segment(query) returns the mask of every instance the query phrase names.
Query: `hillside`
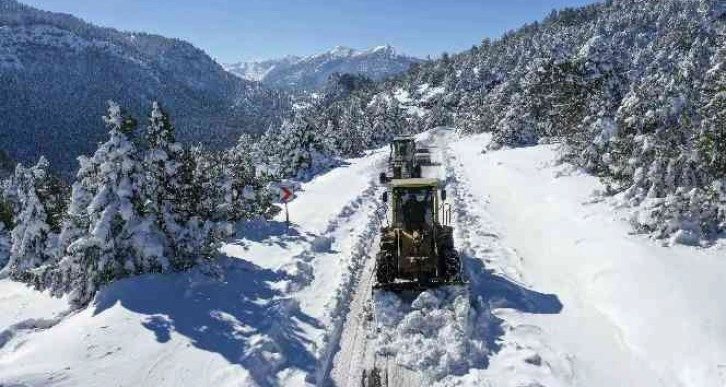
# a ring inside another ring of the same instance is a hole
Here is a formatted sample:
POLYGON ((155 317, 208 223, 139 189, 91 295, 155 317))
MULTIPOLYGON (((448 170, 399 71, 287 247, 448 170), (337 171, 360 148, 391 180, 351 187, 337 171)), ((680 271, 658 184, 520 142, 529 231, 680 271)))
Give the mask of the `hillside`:
POLYGON ((487 39, 468 51, 416 65, 405 75, 351 92, 310 109, 308 115, 321 131, 342 132, 355 131, 364 140, 341 141, 355 149, 355 143, 382 143, 397 131, 417 132, 441 125, 455 126, 467 133, 491 132, 494 136, 490 148, 529 146, 547 142, 561 143, 562 159, 604 179, 607 195, 616 195, 621 205, 636 209, 632 220, 635 230, 678 243, 696 244, 720 236, 726 229, 726 97, 726 19, 721 1, 649 1, 623 0, 552 12, 547 18, 508 33, 496 40, 487 39))
MULTIPOLYGON (((268 126, 260 138, 241 136, 221 153, 181 145, 173 132, 182 110, 171 116, 155 103, 150 120, 139 126, 117 104, 110 104, 104 118, 108 137, 82 165, 69 193, 49 172, 44 158, 33 167, 18 167, 0 182, 0 385, 96 385, 110 380, 124 386, 214 385, 219 386, 593 386, 697 387, 726 385, 726 298, 720 290, 726 271, 726 10, 723 0, 611 0, 575 9, 567 8, 463 52, 415 64, 402 75, 375 81, 362 75, 334 73, 317 93, 298 93, 289 119, 268 126), (431 180, 399 180, 386 184, 379 173, 398 169, 389 163, 389 142, 409 134, 430 151, 431 165, 414 165, 446 191, 424 191, 431 180), (408 276, 407 265, 423 269, 408 276)), ((118 31, 95 28, 70 17, 31 11, 32 19, 58 18, 82 24, 62 28, 102 48, 82 49, 174 80, 198 97, 214 79, 235 79, 190 46, 176 41, 161 57, 117 43, 118 31), (170 51, 199 67, 214 66, 214 75, 182 77, 161 72, 170 51)), ((2 53, 8 74, 23 74, 22 52, 47 47, 30 40, 2 53)), ((17 20, 2 29, 18 40, 28 9, 7 1, 17 20)), ((256 78, 273 71, 261 64, 243 70, 256 78)), ((328 55, 348 58, 352 50, 338 49, 328 55)), ((143 47, 167 39, 145 36, 143 47)), ((67 37, 54 29, 41 40, 67 37)), ((52 44, 73 51, 78 42, 52 44)), ((37 84, 53 90, 52 80, 37 84)), ((248 88, 247 80, 229 81, 248 88)))
POLYGON ((72 16, 41 11, 10 0, 0 0, 0 147, 21 162, 35 162, 40 155, 45 155, 54 166, 66 173, 72 172, 78 167, 75 156, 90 153, 106 134, 101 117, 105 110, 107 100, 114 100, 126 107, 139 119, 145 119, 153 100, 160 100, 174 118, 182 141, 220 145, 235 141, 241 132, 260 132, 279 122, 280 115, 287 110, 289 103, 284 95, 264 89, 229 74, 202 51, 183 41, 140 33, 128 33, 94 26, 72 16))
POLYGON ((422 62, 418 59, 397 53, 393 47, 386 45, 361 51, 339 46, 327 52, 302 58, 291 56, 276 60, 230 64, 226 66, 229 71, 245 79, 252 81, 258 81, 267 86, 276 88, 299 91, 304 90, 312 91, 321 89, 333 73, 362 75, 375 80, 379 80, 403 73, 408 70, 412 64, 422 62))

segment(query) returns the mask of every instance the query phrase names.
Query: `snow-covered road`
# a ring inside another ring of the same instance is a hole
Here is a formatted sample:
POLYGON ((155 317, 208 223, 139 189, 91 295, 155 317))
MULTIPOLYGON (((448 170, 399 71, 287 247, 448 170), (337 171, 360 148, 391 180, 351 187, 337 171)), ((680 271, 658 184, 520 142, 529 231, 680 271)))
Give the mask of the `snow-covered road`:
MULTIPOLYGON (((462 254, 469 285, 465 292, 443 289, 408 298, 380 292, 369 302, 370 293, 361 288, 362 302, 354 297, 354 303, 372 302, 376 314, 375 329, 363 318, 353 317, 354 348, 365 348, 366 353, 375 352, 401 369, 411 369, 419 380, 411 383, 411 375, 388 382, 392 386, 421 384, 487 386, 608 386, 619 385, 656 386, 717 386, 725 384, 726 308, 721 307, 720 280, 726 273, 723 246, 706 249, 683 247, 663 247, 648 238, 631 235, 628 223, 620 219, 626 215, 592 194, 602 189, 597 179, 557 164, 554 145, 485 153, 488 135, 460 139, 450 131, 440 130, 433 135, 443 165, 439 176, 447 181, 455 209, 456 246, 462 254), (369 341, 360 344, 361 330, 367 330, 369 341)), ((340 385, 358 384, 362 357, 346 356, 356 365, 354 378, 336 378, 340 385)))
POLYGON ((381 187, 376 180, 387 156, 383 149, 306 182, 289 208, 293 227, 285 228, 282 215, 273 221, 240 224, 239 237, 223 247, 222 281, 195 271, 170 275, 149 275, 117 282, 102 291, 91 307, 52 323, 67 310, 65 304, 5 279, 0 280, 0 385, 89 386, 93 385, 148 386, 206 385, 223 386, 360 386, 364 371, 377 367, 388 386, 425 385, 458 386, 610 386, 707 387, 726 385, 726 312, 722 278, 726 277, 726 258, 723 243, 712 248, 666 247, 646 238, 630 235, 624 211, 591 194, 602 188, 597 179, 556 164, 556 151, 553 145, 483 153, 489 138, 485 135, 460 138, 451 130, 438 129, 421 138, 434 144, 434 156, 442 165, 429 171, 446 182, 454 213, 455 243, 462 256, 469 286, 438 289, 419 294, 399 295, 371 290, 381 213, 381 187))
MULTIPOLYGON (((501 244, 493 223, 476 213, 479 201, 470 192, 451 146, 457 140, 451 130, 437 130, 431 136, 433 159, 442 165, 426 171, 446 181, 456 207, 454 225, 457 231, 456 242, 464 260, 464 270, 471 284, 431 290, 420 294, 397 294, 381 291, 372 292, 370 287, 361 285, 356 293, 346 324, 345 337, 338 355, 333 381, 342 386, 359 385, 364 371, 378 370, 383 386, 416 386, 426 384, 454 385, 458 384, 481 385, 524 385, 538 383, 545 385, 569 384, 572 374, 568 360, 546 346, 536 326, 521 324, 518 320, 522 314, 558 313, 562 308, 556 296, 538 293, 521 284, 518 257, 501 244), (371 309, 374 315, 368 318, 371 309)), ((367 280, 373 272, 365 271, 367 280)))

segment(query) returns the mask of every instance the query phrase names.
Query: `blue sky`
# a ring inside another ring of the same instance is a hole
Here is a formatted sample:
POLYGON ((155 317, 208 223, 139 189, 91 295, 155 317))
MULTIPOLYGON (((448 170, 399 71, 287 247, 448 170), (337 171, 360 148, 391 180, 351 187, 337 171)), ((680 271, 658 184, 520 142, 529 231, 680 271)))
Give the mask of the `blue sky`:
POLYGON ((189 0, 19 0, 30 5, 46 10, 73 14, 95 24, 131 31, 143 31, 187 40, 222 62, 275 58, 287 55, 308 55, 325 51, 337 45, 359 48, 366 48, 384 44, 391 44, 402 52, 420 57, 437 56, 443 52, 455 52, 467 49, 487 37, 495 38, 508 30, 516 28, 527 22, 542 19, 552 10, 596 2, 592 0, 505 0, 501 1, 471 0, 189 0))

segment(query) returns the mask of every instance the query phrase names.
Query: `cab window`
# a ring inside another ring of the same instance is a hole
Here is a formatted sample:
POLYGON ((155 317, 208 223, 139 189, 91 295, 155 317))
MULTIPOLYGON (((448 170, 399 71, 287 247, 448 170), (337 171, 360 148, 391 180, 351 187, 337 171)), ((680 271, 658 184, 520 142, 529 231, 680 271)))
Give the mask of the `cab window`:
POLYGON ((434 198, 433 191, 427 188, 419 189, 402 189, 397 191, 396 198, 396 214, 398 214, 396 221, 396 226, 401 227, 408 230, 419 229, 425 226, 433 226, 433 202, 434 198))

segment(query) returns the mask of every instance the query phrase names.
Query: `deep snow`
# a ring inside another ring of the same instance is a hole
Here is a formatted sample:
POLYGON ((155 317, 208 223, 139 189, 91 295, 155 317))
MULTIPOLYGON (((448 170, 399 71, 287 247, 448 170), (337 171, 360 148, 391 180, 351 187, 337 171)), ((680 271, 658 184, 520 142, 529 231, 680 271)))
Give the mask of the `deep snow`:
MULTIPOLYGON (((186 273, 162 276, 151 275, 120 281, 104 289, 89 308, 66 318, 51 329, 14 336, 5 346, 0 345, 0 382, 34 385, 96 385, 108 382, 116 385, 169 386, 187 385, 244 386, 299 385, 314 384, 339 339, 336 335, 357 268, 362 267, 366 252, 378 226, 377 213, 379 187, 375 183, 386 152, 377 151, 318 177, 303 185, 297 199, 289 205, 292 227, 287 228, 282 213, 272 222, 251 222, 239 225, 239 238, 222 247, 221 281, 205 275, 202 268, 186 273)), ((15 323, 29 318, 52 317, 55 309, 49 307, 15 313, 19 306, 40 301, 48 305, 66 305, 3 279, 0 284, 3 295, 0 299, 0 336, 15 323)))
MULTIPOLYGON (((570 384, 586 386, 636 385, 641 386, 716 386, 726 384, 726 311, 721 290, 726 267, 723 245, 705 249, 681 246, 665 247, 642 236, 632 235, 627 213, 616 209, 596 194, 605 190, 597 179, 556 163, 556 150, 554 145, 482 153, 483 145, 489 139, 484 135, 455 143, 452 147, 460 175, 469 185, 471 211, 489 216, 504 244, 512 247, 524 280, 544 292, 556 294, 564 306, 561 313, 554 315, 522 315, 515 318, 536 327, 548 346, 561 354, 568 364, 570 384)), ((492 365, 505 352, 493 356, 492 365)))
POLYGON ((459 138, 452 131, 438 130, 431 137, 441 164, 434 172, 446 181, 454 211, 455 240, 464 260, 468 287, 440 289, 410 296, 370 291, 378 227, 382 218, 377 180, 387 152, 380 150, 306 182, 289 208, 293 227, 286 228, 282 213, 275 221, 240 224, 238 237, 223 247, 222 280, 205 275, 202 268, 186 273, 163 276, 151 275, 117 282, 102 291, 90 308, 56 320, 68 310, 63 300, 52 299, 6 279, 0 280, 0 384, 161 386, 192 385, 239 386, 360 385, 361 375, 372 362, 392 373, 390 385, 418 384, 488 386, 716 386, 726 384, 726 310, 720 285, 726 272, 723 244, 707 249, 681 246, 669 247, 630 232, 627 213, 592 193, 603 189, 596 179, 555 163, 557 150, 551 145, 484 153, 488 135, 459 138))

